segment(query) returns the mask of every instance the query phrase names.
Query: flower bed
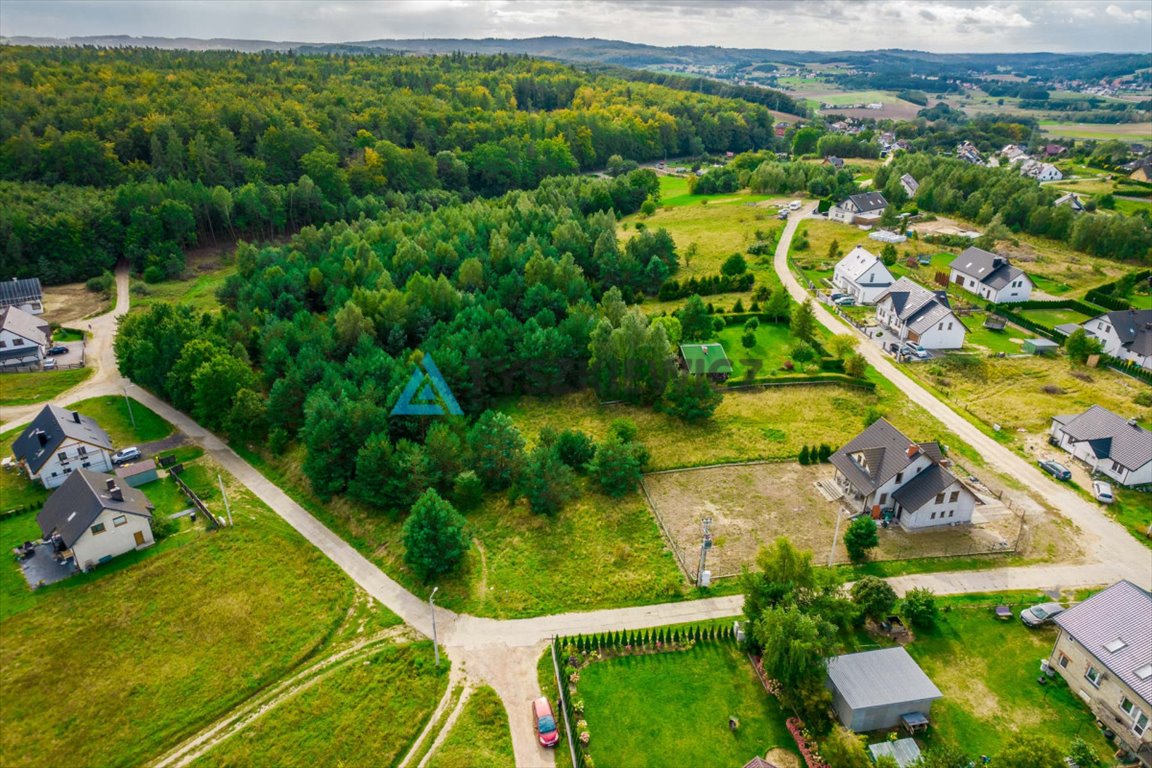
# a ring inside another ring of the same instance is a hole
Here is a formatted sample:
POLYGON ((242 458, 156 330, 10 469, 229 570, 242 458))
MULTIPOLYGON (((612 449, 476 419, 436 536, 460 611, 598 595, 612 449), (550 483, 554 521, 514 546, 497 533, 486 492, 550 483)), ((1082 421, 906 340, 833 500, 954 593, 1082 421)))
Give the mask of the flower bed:
POLYGON ((787 727, 798 747, 808 768, 829 768, 823 761, 818 751, 818 746, 804 727, 803 721, 796 717, 790 717, 786 722, 787 727))

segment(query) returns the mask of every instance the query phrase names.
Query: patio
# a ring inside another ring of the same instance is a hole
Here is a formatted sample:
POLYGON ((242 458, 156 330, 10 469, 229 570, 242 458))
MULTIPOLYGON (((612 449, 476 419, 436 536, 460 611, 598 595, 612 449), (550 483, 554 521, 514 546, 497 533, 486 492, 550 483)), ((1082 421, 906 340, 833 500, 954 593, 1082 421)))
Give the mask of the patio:
POLYGON ((28 584, 31 589, 61 581, 79 572, 73 557, 62 560, 56 560, 52 544, 37 544, 29 556, 20 563, 21 570, 28 584))

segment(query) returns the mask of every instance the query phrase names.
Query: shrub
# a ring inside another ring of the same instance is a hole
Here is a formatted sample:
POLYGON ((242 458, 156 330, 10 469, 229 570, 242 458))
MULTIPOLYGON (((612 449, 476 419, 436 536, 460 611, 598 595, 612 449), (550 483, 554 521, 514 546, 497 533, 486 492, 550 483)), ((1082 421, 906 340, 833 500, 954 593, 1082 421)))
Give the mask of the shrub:
POLYGON ((868 559, 869 551, 879 545, 879 539, 876 522, 870 517, 863 515, 854 520, 845 533, 844 542, 850 558, 855 563, 863 562, 868 559))
POLYGON ((745 308, 741 299, 737 299, 737 300, 733 306, 732 312, 737 313, 741 313, 745 312, 745 308))
POLYGON ((723 262, 721 269, 721 273, 726 275, 733 276, 742 274, 747 271, 747 262, 741 254, 734 253, 723 262))
MULTIPOLYGON (((864 576, 855 582, 851 590, 852 600, 862 616, 878 621, 889 615, 895 606, 897 601, 896 593, 890 585, 883 579, 873 576, 864 576)), ((872 518, 859 518, 870 520, 872 518)))
POLYGON ((595 445, 592 439, 582 431, 574 429, 566 429, 557 436, 555 447, 560 458, 564 463, 578 472, 582 473, 586 470, 586 466, 592 459, 595 453, 595 445))
POLYGON ((746 331, 741 338, 741 343, 744 348, 749 349, 753 348, 756 344, 756 337, 753 331, 746 331))
POLYGON ((913 626, 923 628, 932 627, 938 615, 938 608, 935 598, 935 594, 928 588, 915 588, 908 591, 904 598, 901 611, 905 619, 913 626))
POLYGON ((807 445, 802 447, 802 448, 799 454, 798 460, 801 465, 810 465, 810 455, 809 450, 807 445))

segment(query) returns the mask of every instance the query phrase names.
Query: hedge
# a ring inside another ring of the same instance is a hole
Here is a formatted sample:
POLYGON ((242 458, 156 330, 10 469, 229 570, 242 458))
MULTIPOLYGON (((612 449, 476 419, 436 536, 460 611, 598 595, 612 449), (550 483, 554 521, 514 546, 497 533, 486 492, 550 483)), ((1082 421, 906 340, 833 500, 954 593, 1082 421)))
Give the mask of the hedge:
POLYGON ((747 379, 732 377, 725 382, 727 386, 735 388, 743 386, 783 386, 832 383, 855 387, 873 392, 877 389, 875 383, 867 380, 853 377, 840 373, 821 373, 819 374, 785 375, 747 379))
POLYGON ((693 277, 682 283, 674 279, 669 279, 662 284, 658 292, 659 301, 668 301, 688 297, 694 295, 705 296, 733 292, 747 291, 751 289, 755 279, 751 272, 745 272, 736 276, 724 275, 716 275, 699 278, 693 277))
POLYGON ((1130 287, 1143 281, 1149 280, 1152 275, 1152 270, 1145 269, 1126 276, 1112 282, 1098 286, 1089 291, 1086 295, 1086 299, 1110 310, 1119 311, 1131 309, 1132 305, 1127 300, 1113 295, 1117 288, 1124 283, 1128 283, 1130 287))
POLYGON ((1014 311, 1007 309, 1002 305, 997 305, 989 303, 987 310, 1005 318, 1015 324, 1038 334, 1063 346, 1065 339, 1063 335, 1014 311))
POLYGON ((1029 300, 1029 301, 1000 304, 989 303, 985 306, 989 311, 1003 314, 1000 309, 1015 310, 1038 309, 1071 309, 1094 318, 1103 313, 1101 306, 1096 306, 1077 299, 1062 299, 1055 301, 1029 300))
POLYGON ((1101 358, 1104 364, 1118 371, 1134 377, 1148 384, 1152 384, 1152 372, 1131 361, 1129 361, 1107 355, 1102 355, 1101 358))

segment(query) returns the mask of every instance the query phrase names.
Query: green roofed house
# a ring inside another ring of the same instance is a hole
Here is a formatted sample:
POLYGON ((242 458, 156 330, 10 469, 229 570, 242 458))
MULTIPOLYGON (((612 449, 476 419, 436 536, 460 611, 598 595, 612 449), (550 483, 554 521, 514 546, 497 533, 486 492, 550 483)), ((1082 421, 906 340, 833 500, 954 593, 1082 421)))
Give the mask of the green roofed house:
POLYGON ((725 381, 732 373, 732 365, 724 350, 723 346, 717 343, 708 343, 704 344, 681 344, 680 349, 681 359, 686 371, 693 375, 706 374, 715 381, 725 381))

